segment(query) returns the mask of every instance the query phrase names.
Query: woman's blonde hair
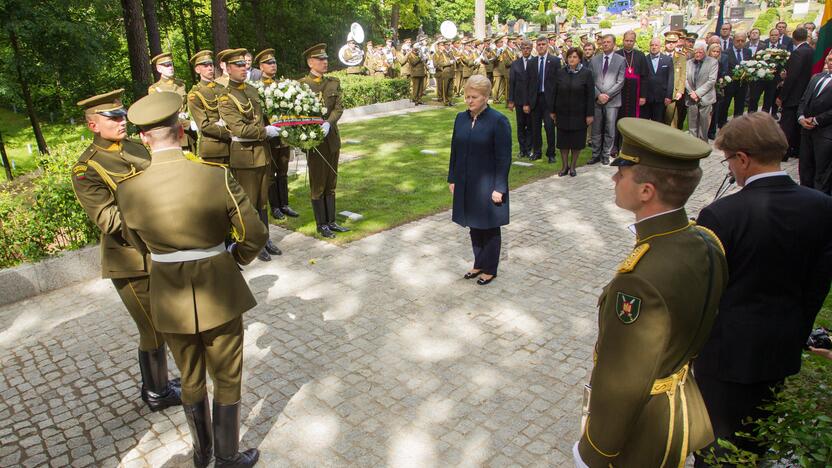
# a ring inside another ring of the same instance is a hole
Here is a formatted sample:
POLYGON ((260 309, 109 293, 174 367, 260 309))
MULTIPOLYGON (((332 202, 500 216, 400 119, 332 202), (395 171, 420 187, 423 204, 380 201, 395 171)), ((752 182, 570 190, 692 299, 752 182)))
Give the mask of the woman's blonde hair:
POLYGON ((470 89, 479 93, 487 97, 490 96, 492 85, 491 81, 485 76, 481 75, 472 75, 467 81, 464 90, 466 93, 470 89))
POLYGON ((715 49, 719 49, 721 53, 722 49, 722 48, 720 44, 718 43, 713 43, 709 45, 707 51, 708 57, 715 49))

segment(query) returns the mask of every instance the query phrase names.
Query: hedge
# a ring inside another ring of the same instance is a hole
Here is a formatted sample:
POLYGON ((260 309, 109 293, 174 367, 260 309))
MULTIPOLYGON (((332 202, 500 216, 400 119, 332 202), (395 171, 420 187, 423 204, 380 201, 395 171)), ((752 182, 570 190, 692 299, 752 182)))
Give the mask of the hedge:
POLYGON ((342 104, 344 109, 408 98, 410 94, 410 81, 404 78, 386 78, 358 75, 351 75, 341 71, 329 74, 340 79, 342 90, 342 104))

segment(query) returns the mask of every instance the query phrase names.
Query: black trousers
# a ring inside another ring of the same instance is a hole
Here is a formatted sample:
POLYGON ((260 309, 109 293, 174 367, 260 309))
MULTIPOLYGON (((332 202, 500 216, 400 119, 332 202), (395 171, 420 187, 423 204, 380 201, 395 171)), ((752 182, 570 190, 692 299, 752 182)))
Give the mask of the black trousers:
POLYGON ((756 81, 751 83, 749 87, 749 96, 748 111, 749 113, 758 111, 760 98, 762 96, 763 98, 762 111, 768 113, 776 112, 775 101, 777 82, 774 80, 768 80, 766 81, 756 81))
POLYGON ((658 122, 664 123, 665 111, 665 106, 663 100, 658 102, 648 102, 643 106, 641 106, 640 113, 640 117, 658 122))
POLYGON ((517 131, 517 136, 521 155, 528 155, 532 153, 532 114, 523 112, 522 105, 517 105, 515 108, 517 131))
POLYGON ((733 116, 736 117, 743 115, 745 108, 745 102, 748 91, 748 86, 745 84, 740 84, 736 82, 732 82, 725 87, 724 96, 719 123, 720 129, 727 121, 729 108, 732 100, 734 101, 734 107, 733 116))
POLYGON ((717 131, 717 126, 719 118, 721 115, 721 109, 724 98, 720 96, 717 96, 717 99, 713 106, 708 134, 708 138, 714 139, 717 131))
POLYGON ((546 106, 545 93, 538 93, 534 104, 533 104, 531 113, 532 119, 532 149, 535 156, 542 156, 542 138, 541 125, 545 131, 547 142, 546 156, 550 158, 554 158, 556 149, 556 139, 554 122, 551 117, 551 112, 546 106))
POLYGON ((832 139, 819 134, 817 129, 810 131, 801 128, 801 137, 799 161, 799 171, 800 185, 816 189, 827 194, 832 194, 832 139))
MULTIPOLYGON (((712 423, 715 439, 711 446, 702 449, 702 453, 708 453, 713 446, 718 454, 722 452, 715 441, 721 438, 729 440, 742 449, 762 454, 766 447, 760 447, 745 439, 739 439, 733 436, 738 431, 750 432, 754 426, 747 426, 742 422, 747 418, 758 419, 767 417, 769 413, 759 407, 771 399, 783 386, 783 380, 750 384, 742 384, 720 380, 712 376, 695 372, 697 367, 694 363, 694 374, 712 423)), ((697 456, 695 467, 701 467, 707 466, 701 458, 697 456)))
POLYGON ((501 227, 485 229, 470 228, 470 234, 474 256, 474 269, 490 275, 496 275, 499 262, 501 246, 501 227))
POLYGON ((798 157, 800 153, 801 140, 800 129, 797 119, 797 106, 792 107, 784 107, 783 106, 779 123, 787 139, 789 147, 787 151, 787 157, 798 157))

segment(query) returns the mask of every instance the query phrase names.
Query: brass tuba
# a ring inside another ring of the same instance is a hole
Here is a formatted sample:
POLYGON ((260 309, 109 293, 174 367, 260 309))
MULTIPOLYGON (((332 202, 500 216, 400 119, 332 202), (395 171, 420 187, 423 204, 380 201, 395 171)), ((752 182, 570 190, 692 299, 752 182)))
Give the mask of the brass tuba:
POLYGON ((357 47, 350 47, 349 40, 359 44, 364 42, 365 36, 364 31, 360 24, 356 23, 352 23, 347 38, 347 43, 340 48, 338 54, 339 60, 345 65, 349 67, 360 65, 364 59, 364 51, 357 47))

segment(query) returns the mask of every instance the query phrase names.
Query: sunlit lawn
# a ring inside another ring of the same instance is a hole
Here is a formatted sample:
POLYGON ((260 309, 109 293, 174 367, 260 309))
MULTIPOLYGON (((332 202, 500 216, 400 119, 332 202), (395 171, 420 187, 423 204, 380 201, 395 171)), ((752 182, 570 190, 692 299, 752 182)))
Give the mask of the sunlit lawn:
MULTIPOLYGON (((0 109, 0 130, 8 157, 14 162, 14 171, 13 175, 18 176, 37 168, 37 161, 38 149, 35 141, 34 134, 27 116, 23 113, 15 113, 7 109, 0 109), (30 155, 26 144, 31 144, 32 154, 30 155)), ((73 125, 69 123, 49 123, 48 114, 46 118, 40 114, 41 126, 47 145, 56 145, 63 142, 71 142, 78 141, 82 135, 89 141, 93 134, 82 125, 77 123, 73 125)))

